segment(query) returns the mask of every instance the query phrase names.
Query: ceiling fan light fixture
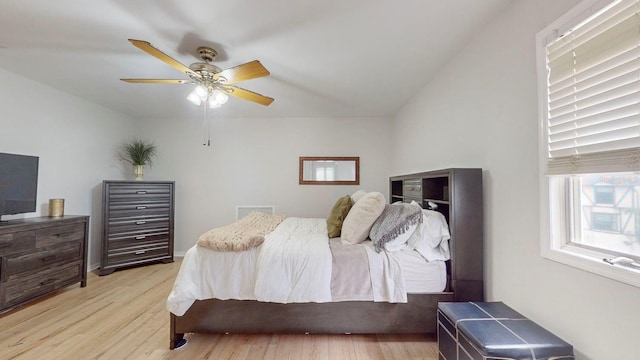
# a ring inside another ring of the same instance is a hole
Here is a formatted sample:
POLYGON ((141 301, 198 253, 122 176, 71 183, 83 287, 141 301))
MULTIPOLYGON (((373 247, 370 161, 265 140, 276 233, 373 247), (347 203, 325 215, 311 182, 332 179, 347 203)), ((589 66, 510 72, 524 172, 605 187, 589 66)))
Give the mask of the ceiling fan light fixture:
POLYGON ((201 106, 200 105, 203 101, 201 97, 198 95, 196 90, 194 89, 187 97, 188 100, 193 103, 197 106, 201 106))
POLYGON ((226 103, 228 100, 228 96, 225 94, 217 90, 214 90, 209 97, 208 101, 210 109, 211 108, 218 108, 222 105, 226 103))
POLYGON ((201 99, 206 99, 209 91, 208 92, 208 88, 201 84, 195 87, 194 91, 201 99))
POLYGON ((222 92, 218 90, 214 90, 212 94, 212 97, 214 97, 218 103, 225 104, 228 100, 228 96, 222 92))
POLYGON ((212 98, 210 98, 208 102, 210 110, 211 109, 213 109, 218 108, 222 106, 222 104, 216 101, 212 98))
POLYGON ((217 108, 224 104, 228 101, 228 96, 222 92, 218 90, 213 90, 207 89, 207 87, 201 84, 196 87, 186 98, 197 106, 199 106, 204 103, 208 104, 209 108, 217 108))

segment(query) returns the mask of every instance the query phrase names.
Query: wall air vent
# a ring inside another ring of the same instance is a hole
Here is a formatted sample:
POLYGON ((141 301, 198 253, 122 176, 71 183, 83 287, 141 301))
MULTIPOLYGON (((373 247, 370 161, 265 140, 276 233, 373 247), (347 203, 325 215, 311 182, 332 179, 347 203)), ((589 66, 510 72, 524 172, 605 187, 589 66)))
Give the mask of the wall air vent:
POLYGON ((251 212, 262 212, 268 214, 273 214, 275 210, 275 205, 244 205, 242 206, 236 206, 236 220, 238 220, 245 216, 251 212))

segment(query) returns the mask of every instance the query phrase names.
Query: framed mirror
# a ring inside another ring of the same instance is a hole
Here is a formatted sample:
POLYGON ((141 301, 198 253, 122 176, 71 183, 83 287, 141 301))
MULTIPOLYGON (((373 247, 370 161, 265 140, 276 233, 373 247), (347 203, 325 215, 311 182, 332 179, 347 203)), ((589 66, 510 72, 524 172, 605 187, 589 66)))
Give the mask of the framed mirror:
POLYGON ((323 157, 299 157, 299 184, 334 185, 359 185, 359 157, 332 157, 327 156, 323 157))

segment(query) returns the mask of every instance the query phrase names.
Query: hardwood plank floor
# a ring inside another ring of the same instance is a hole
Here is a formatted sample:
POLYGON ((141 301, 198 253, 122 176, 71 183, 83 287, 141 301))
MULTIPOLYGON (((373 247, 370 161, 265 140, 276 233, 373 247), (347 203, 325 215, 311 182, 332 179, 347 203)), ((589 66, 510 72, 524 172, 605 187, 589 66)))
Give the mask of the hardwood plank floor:
POLYGON ((93 273, 89 275, 88 286, 84 288, 75 285, 31 304, 0 316, 0 359, 182 359, 236 359, 240 360, 269 359, 279 360, 284 359, 437 359, 437 345, 435 337, 421 334, 398 335, 327 335, 268 334, 260 335, 234 334, 187 334, 189 344, 181 350, 169 351, 169 317, 165 307, 165 301, 180 266, 179 260, 171 264, 158 264, 118 271, 111 275, 100 277, 93 273))

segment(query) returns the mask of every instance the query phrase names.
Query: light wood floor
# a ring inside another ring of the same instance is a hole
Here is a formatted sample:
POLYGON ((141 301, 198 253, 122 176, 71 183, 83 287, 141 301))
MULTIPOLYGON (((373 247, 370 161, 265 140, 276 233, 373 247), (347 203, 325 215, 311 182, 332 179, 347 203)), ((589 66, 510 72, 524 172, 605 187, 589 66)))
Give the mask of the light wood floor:
POLYGON ((118 271, 110 275, 102 277, 90 273, 87 287, 72 286, 53 295, 9 313, 0 316, 0 359, 232 359, 423 359, 437 359, 437 344, 434 337, 425 335, 261 335, 188 334, 188 346, 176 351, 169 350, 169 315, 165 308, 165 301, 181 263, 177 261, 171 264, 159 264, 118 271))

